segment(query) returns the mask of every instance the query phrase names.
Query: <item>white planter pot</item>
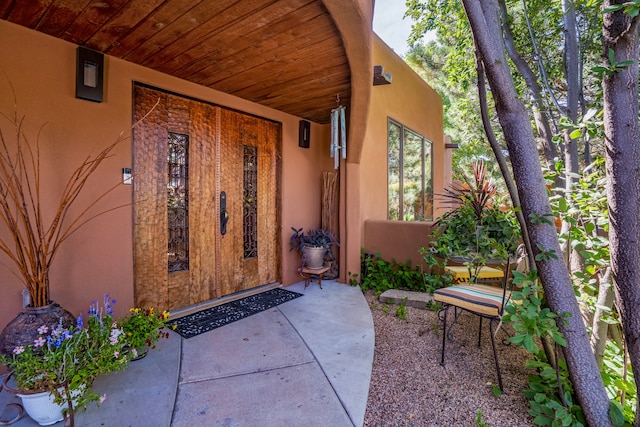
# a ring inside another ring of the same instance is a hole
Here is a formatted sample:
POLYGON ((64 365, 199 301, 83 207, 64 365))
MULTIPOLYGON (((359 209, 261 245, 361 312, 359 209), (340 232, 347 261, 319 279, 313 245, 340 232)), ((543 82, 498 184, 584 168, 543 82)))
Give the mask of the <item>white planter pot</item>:
POLYGON ((53 402, 54 396, 48 392, 40 392, 42 393, 28 394, 16 394, 21 398, 23 407, 29 416, 40 425, 44 426, 51 425, 63 420, 63 416, 62 411, 63 407, 53 402))
POLYGON ((303 265, 311 269, 319 269, 323 267, 324 260, 324 256, 328 248, 320 247, 304 246, 303 251, 303 265))

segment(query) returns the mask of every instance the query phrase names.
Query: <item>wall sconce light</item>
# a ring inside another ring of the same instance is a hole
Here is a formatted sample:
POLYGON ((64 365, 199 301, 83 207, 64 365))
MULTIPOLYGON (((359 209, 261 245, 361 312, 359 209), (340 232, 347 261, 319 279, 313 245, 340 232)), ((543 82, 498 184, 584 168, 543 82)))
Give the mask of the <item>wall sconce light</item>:
POLYGON ((300 120, 299 125, 299 147, 304 148, 309 148, 310 144, 310 122, 305 120, 300 120))
POLYGON ((375 65, 373 71, 374 71, 373 82, 373 86, 392 84, 392 73, 385 73, 382 65, 375 65))
POLYGON ((104 54, 78 45, 77 52, 76 83, 76 98, 97 102, 102 102, 103 98, 104 54))

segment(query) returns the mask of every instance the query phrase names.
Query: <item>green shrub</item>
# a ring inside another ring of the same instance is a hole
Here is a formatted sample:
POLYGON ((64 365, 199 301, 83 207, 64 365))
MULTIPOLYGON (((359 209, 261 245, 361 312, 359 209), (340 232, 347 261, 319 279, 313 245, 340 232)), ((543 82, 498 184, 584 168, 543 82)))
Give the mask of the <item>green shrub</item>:
POLYGON ((362 249, 361 254, 362 270, 359 284, 355 275, 350 273, 350 283, 353 285, 360 285, 363 290, 372 289, 378 294, 390 289, 400 289, 416 291, 426 291, 424 275, 420 269, 412 266, 410 262, 405 264, 394 261, 388 262, 381 258, 379 253, 374 255, 366 254, 362 249))

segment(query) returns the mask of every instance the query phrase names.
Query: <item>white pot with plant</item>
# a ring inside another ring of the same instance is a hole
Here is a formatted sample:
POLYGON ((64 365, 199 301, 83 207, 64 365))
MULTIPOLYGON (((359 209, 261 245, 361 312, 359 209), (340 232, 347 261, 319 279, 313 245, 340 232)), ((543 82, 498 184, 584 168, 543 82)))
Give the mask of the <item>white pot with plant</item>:
POLYGON ((332 249, 333 245, 339 246, 334 236, 328 231, 323 229, 310 229, 305 233, 302 228, 298 229, 292 227, 293 233, 290 239, 290 250, 295 250, 302 255, 302 265, 307 268, 312 269, 321 269, 327 263, 334 260, 332 249))
POLYGON ((124 349, 127 344, 123 330, 113 321, 113 309, 115 301, 106 294, 102 302, 92 301, 85 324, 81 315, 76 321, 75 325, 67 327, 60 321, 56 324, 39 326, 36 331, 37 337, 31 344, 15 346, 10 356, 0 355, 0 362, 7 365, 11 372, 5 379, 4 389, 21 397, 25 411, 36 421, 42 425, 47 425, 60 421, 64 415, 65 425, 74 426, 74 410, 86 407, 88 403, 95 401, 100 404, 106 399, 105 395, 99 396, 91 390, 95 378, 99 375, 121 370, 127 367, 128 355, 124 349), (11 377, 12 383, 8 382, 11 377))

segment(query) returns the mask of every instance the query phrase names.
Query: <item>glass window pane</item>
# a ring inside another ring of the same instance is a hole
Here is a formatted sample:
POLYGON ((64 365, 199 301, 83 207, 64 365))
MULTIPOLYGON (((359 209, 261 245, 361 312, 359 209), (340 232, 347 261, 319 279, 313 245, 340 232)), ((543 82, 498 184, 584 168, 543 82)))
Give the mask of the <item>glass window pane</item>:
POLYGON ((397 220, 401 219, 400 217, 400 133, 401 129, 399 125, 389 122, 388 131, 388 220, 397 220))
POLYGON ((422 137, 410 131, 405 130, 403 150, 403 180, 402 184, 403 192, 403 219, 407 221, 418 220, 422 218, 423 214, 423 185, 422 162, 423 156, 422 137))
POLYGON ((186 135, 169 132, 168 137, 168 154, 167 158, 168 174, 168 203, 167 207, 168 219, 168 273, 189 270, 189 258, 188 183, 188 157, 189 137, 186 135))
POLYGON ((427 220, 433 220, 433 166, 432 145, 431 141, 425 139, 424 148, 424 190, 424 214, 422 219, 427 220))
POLYGON ((258 151, 257 147, 244 145, 244 156, 243 203, 243 229, 244 259, 255 258, 258 256, 257 237, 258 239, 257 224, 258 206, 257 202, 258 174, 258 168, 257 164, 258 156, 258 151))

